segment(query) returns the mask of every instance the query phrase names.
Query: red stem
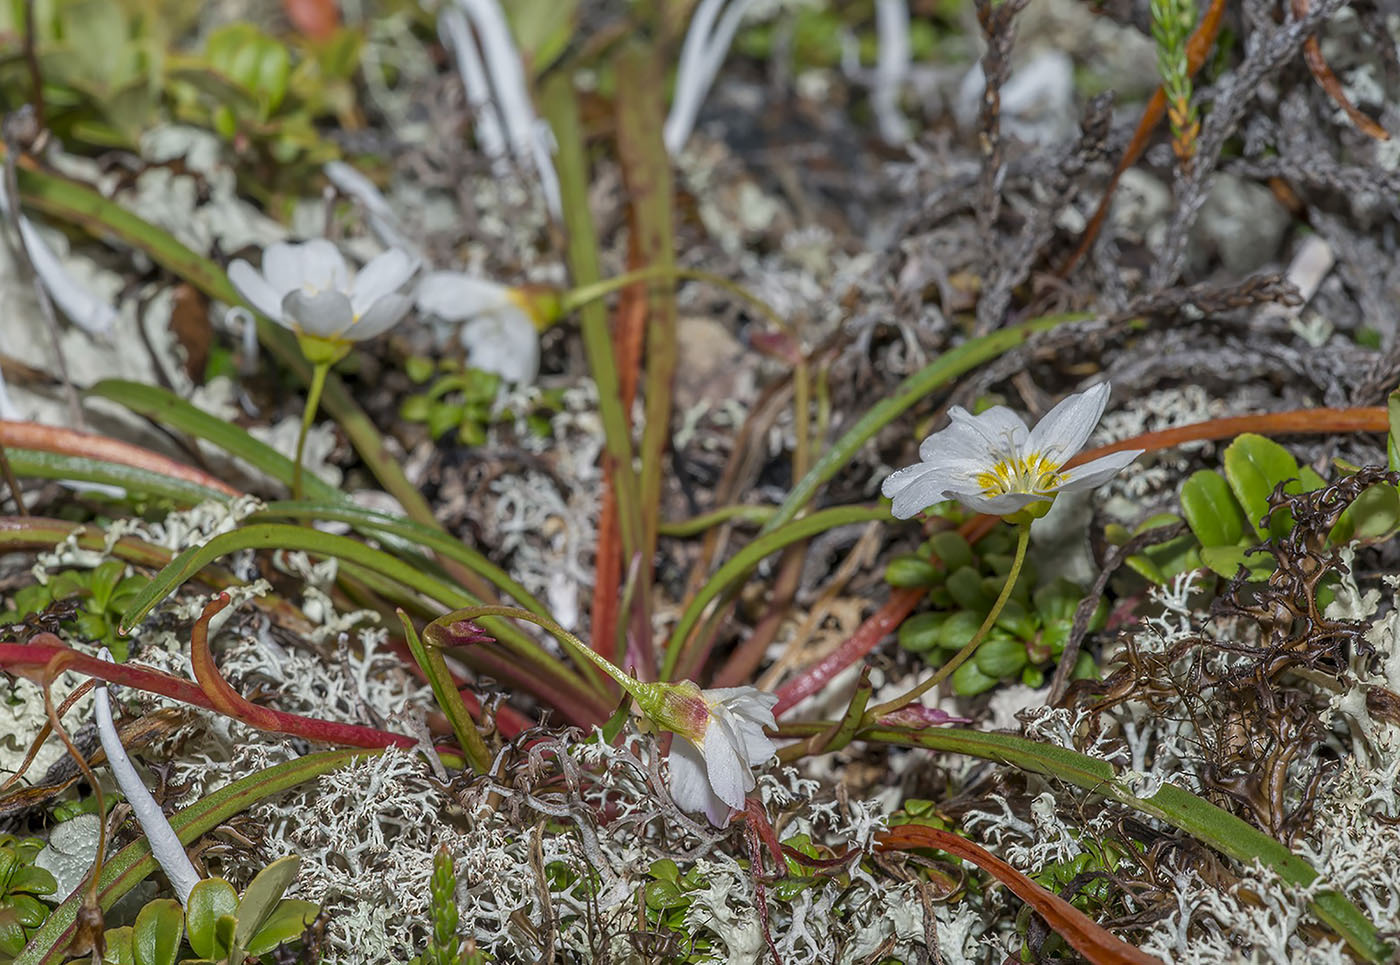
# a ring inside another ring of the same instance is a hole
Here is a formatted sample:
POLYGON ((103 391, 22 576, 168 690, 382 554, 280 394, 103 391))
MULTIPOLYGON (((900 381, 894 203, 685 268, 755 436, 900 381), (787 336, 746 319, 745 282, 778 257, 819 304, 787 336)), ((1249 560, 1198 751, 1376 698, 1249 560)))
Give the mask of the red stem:
MULTIPOLYGON (((39 633, 31 643, 0 643, 0 668, 42 684, 49 663, 58 657, 57 669, 74 671, 112 683, 160 694, 176 701, 220 713, 224 713, 199 686, 188 680, 149 668, 127 664, 109 663, 70 648, 53 634, 39 633)), ((393 746, 412 748, 418 745, 412 738, 367 727, 311 718, 259 707, 260 721, 247 720, 236 715, 229 715, 260 729, 327 743, 370 748, 393 746)))

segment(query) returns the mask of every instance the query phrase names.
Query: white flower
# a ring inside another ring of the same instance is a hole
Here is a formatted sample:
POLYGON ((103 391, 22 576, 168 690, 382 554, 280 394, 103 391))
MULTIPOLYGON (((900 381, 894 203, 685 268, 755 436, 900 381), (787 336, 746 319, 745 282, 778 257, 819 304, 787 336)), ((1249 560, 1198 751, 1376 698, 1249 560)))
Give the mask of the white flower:
POLYGON ((378 336, 399 322, 413 305, 410 297, 398 291, 419 268, 416 258, 396 248, 379 254, 357 273, 351 271, 336 246, 323 238, 301 243, 276 242, 264 249, 261 272, 239 259, 229 266, 228 279, 257 310, 299 334, 336 342, 360 341, 378 336))
POLYGON ((714 826, 727 825, 731 810, 743 810, 745 795, 756 786, 752 768, 770 760, 776 747, 763 731, 776 725, 773 710, 778 696, 750 686, 703 690, 692 684, 674 686, 666 702, 668 712, 652 717, 653 721, 676 732, 669 756, 672 798, 683 811, 704 813, 714 826), (657 716, 670 717, 660 721, 657 716))
POLYGON ((419 311, 452 322, 467 322, 460 330, 459 339, 470 354, 470 365, 483 371, 497 373, 508 382, 531 383, 538 373, 540 355, 537 324, 530 303, 521 291, 484 279, 453 271, 438 271, 426 275, 419 284, 416 298, 419 311))
POLYGON ((976 416, 955 405, 949 413, 952 424, 922 441, 919 463, 897 471, 885 479, 881 492, 893 500, 892 515, 905 520, 943 499, 955 499, 974 511, 999 515, 1011 515, 1035 503, 1051 501, 1057 493, 1093 488, 1107 481, 1145 450, 1115 452, 1072 469, 1060 468, 1081 449, 1101 417, 1110 394, 1109 383, 1102 383, 1080 394, 1069 396, 1057 405, 1029 432, 1022 420, 1009 409, 998 405, 976 416))

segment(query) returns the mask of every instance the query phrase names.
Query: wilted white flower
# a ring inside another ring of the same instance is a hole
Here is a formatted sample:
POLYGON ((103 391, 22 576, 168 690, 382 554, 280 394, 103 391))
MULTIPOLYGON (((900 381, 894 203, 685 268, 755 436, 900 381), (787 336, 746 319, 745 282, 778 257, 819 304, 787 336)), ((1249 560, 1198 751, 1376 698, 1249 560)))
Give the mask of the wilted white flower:
POLYGON ((230 264, 228 275, 235 288, 259 311, 298 334, 333 342, 359 341, 375 337, 398 323, 412 307, 412 299, 399 291, 418 269, 418 259, 395 248, 379 254, 357 273, 350 270, 336 245, 321 238, 302 243, 277 242, 264 249, 261 272, 242 259, 230 264))
MULTIPOLYGON (((94 714, 100 741, 107 759, 109 768, 146 836, 152 854, 166 874, 182 905, 186 905, 191 891, 200 879, 175 831, 131 764, 114 725, 108 697, 108 684, 98 679, 94 694, 94 714)), ((98 655, 104 661, 113 662, 110 652, 103 646, 98 655)))
MULTIPOLYGON (((105 334, 110 332, 118 317, 112 305, 96 296, 72 276, 33 221, 20 212, 15 220, 22 245, 35 274, 51 300, 70 321, 92 334, 105 334)), ((4 187, 4 178, 0 176, 0 212, 8 217, 11 213, 9 196, 4 187)))
POLYGON ((1080 394, 1071 395, 1057 405, 1029 432, 1021 419, 1005 406, 995 406, 976 416, 957 405, 950 410, 951 425, 922 441, 919 463, 899 470, 885 479, 881 492, 893 500, 892 513, 897 518, 909 518, 943 499, 953 499, 978 512, 1007 515, 1053 499, 1057 493, 1088 489, 1106 482, 1145 450, 1115 452, 1072 469, 1061 467, 1082 448, 1101 417, 1110 394, 1109 383, 1102 383, 1080 394))
POLYGON ((714 826, 727 825, 731 810, 742 810, 746 794, 756 786, 752 768, 770 760, 776 747, 763 731, 776 725, 773 710, 778 696, 750 686, 702 690, 691 681, 673 685, 657 685, 661 701, 650 706, 638 698, 651 722, 677 734, 669 755, 672 797, 681 810, 704 813, 714 826))
POLYGON ((416 298, 419 311, 452 322, 465 322, 459 333, 460 341, 470 354, 469 362, 474 368, 499 374, 506 382, 531 383, 537 375, 540 361, 538 313, 540 306, 527 292, 459 272, 439 271, 426 275, 419 284, 416 298))

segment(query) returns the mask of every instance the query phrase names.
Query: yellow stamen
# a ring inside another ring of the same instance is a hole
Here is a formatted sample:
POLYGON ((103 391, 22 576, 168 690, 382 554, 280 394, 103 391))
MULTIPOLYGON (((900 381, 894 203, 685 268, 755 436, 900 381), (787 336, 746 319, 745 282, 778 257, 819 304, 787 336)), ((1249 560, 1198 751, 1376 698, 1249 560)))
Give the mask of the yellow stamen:
POLYGON ((987 471, 977 474, 976 480, 983 490, 983 496, 992 497, 1008 493, 1045 493, 1057 487, 1062 479, 1057 466, 1039 452, 1005 458, 999 461, 987 471))

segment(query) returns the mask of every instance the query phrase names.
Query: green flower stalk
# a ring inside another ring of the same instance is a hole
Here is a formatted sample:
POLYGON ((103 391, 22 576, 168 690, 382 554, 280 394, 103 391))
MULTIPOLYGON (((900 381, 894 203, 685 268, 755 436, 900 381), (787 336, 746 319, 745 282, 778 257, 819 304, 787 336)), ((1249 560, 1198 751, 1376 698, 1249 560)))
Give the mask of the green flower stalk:
POLYGON ((227 276, 237 290, 257 310, 295 333, 304 356, 314 368, 297 445, 293 483, 293 498, 302 499, 303 456, 306 436, 316 413, 329 369, 347 355, 353 343, 375 337, 398 324, 412 307, 412 299, 399 291, 420 267, 416 257, 394 248, 377 256, 357 273, 351 271, 337 248, 329 240, 317 239, 303 243, 278 242, 264 249, 261 272, 242 259, 231 263, 227 276))
POLYGON ((920 462, 892 473, 882 484, 882 494, 892 499, 892 513, 904 520, 943 500, 954 499, 974 511, 998 515, 1019 527, 1016 555, 1001 594, 972 640, 937 672, 910 691, 867 712, 867 722, 899 710, 942 682, 974 653, 1006 604, 1025 560, 1031 522, 1047 513, 1058 493, 1090 489, 1107 481, 1144 452, 1140 449, 1113 453, 1069 470, 1063 466, 1084 446, 1106 407, 1111 389, 1107 382, 1062 400, 1031 430, 1008 407, 995 406, 976 416, 957 406, 949 410, 950 426, 926 438, 920 446, 920 462))

